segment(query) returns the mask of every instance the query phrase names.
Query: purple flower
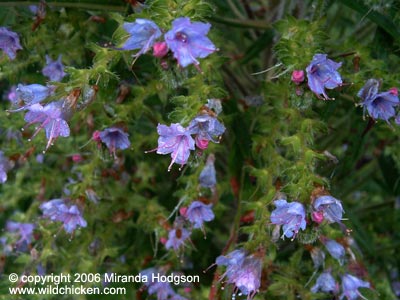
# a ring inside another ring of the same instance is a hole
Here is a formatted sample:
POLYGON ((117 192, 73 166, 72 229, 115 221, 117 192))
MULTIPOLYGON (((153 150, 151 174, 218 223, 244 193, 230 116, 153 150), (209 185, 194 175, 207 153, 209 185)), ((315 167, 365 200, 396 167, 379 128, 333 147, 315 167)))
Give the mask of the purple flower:
POLYGON ((161 36, 161 32, 158 26, 152 21, 144 19, 136 19, 134 23, 124 23, 123 26, 124 30, 129 33, 130 37, 126 40, 124 44, 120 49, 123 50, 131 50, 140 49, 140 51, 134 56, 138 56, 147 52, 153 45, 156 39, 161 36))
POLYGON ((33 230, 34 230, 36 226, 34 224, 30 223, 22 223, 10 221, 7 221, 6 226, 6 230, 10 232, 16 232, 19 234, 20 238, 17 242, 17 244, 21 244, 25 242, 28 244, 32 243, 33 237, 33 230))
POLYGON ((61 207, 66 205, 63 199, 54 199, 43 203, 40 206, 41 211, 42 209, 43 215, 43 216, 53 221, 57 221, 62 209, 61 207))
POLYGON ((50 79, 50 81, 55 81, 57 82, 62 80, 62 79, 66 74, 64 71, 64 66, 61 61, 62 55, 59 55, 58 59, 53 61, 47 54, 46 57, 46 65, 42 70, 42 74, 50 79))
POLYGON ((160 276, 165 275, 165 273, 154 268, 150 268, 142 271, 140 273, 141 276, 147 278, 144 284, 148 290, 149 295, 157 294, 157 300, 167 300, 167 299, 171 300, 175 299, 176 300, 187 300, 174 292, 169 282, 153 281, 153 273, 156 281, 159 274, 160 276))
POLYGON ((360 103, 368 112, 370 116, 374 119, 381 119, 387 121, 396 114, 394 107, 399 105, 399 101, 397 91, 391 90, 386 92, 378 93, 378 89, 380 84, 378 80, 374 79, 369 79, 366 83, 363 88, 361 88, 357 95, 359 97, 364 101, 360 103))
POLYGON ((205 58, 210 54, 217 50, 214 44, 206 36, 211 26, 209 23, 195 22, 191 23, 190 19, 185 17, 180 17, 173 21, 172 25, 172 29, 165 34, 165 40, 169 48, 173 53, 178 62, 181 67, 185 67, 191 64, 199 65, 199 61, 195 58, 205 58))
POLYGON ((252 299, 257 292, 260 286, 261 280, 262 262, 261 258, 260 258, 253 255, 246 257, 237 273, 232 276, 229 281, 235 284, 236 286, 243 294, 248 296, 248 299, 252 299))
POLYGON ((4 155, 3 151, 0 151, 0 183, 4 184, 7 180, 7 172, 10 168, 10 162, 8 158, 4 156, 4 155))
POLYGON ((342 216, 344 211, 342 206, 341 201, 329 195, 324 195, 324 196, 317 197, 313 203, 313 204, 314 209, 318 212, 322 212, 324 219, 328 221, 328 223, 332 223, 336 222, 340 223, 342 219, 342 216))
POLYGON ((219 122, 216 118, 208 114, 200 114, 195 117, 190 123, 188 129, 191 134, 195 134, 200 140, 204 140, 211 141, 215 143, 219 143, 219 138, 225 131, 224 125, 219 122))
POLYGON ((22 100, 25 104, 25 105, 17 109, 13 110, 10 111, 13 112, 17 112, 22 110, 27 109, 32 105, 41 102, 48 97, 53 94, 54 90, 54 86, 45 86, 38 84, 25 85, 19 84, 16 90, 16 95, 18 100, 22 100))
POLYGON ((17 87, 14 85, 10 87, 10 89, 5 93, 7 94, 3 96, 4 98, 12 103, 12 105, 17 105, 19 99, 18 98, 16 90, 17 87))
POLYGON ((345 251, 344 247, 340 244, 333 240, 327 239, 325 240, 321 239, 331 256, 339 261, 340 265, 342 265, 344 260, 345 255, 345 251))
POLYGON ((0 27, 0 49, 2 49, 11 60, 15 59, 16 55, 16 51, 22 49, 22 47, 20 44, 19 36, 15 32, 11 31, 4 27, 0 27))
POLYGON ((116 149, 126 149, 130 146, 130 142, 128 138, 128 134, 123 131, 122 129, 115 127, 111 127, 99 132, 99 137, 101 141, 105 144, 110 151, 110 152, 115 154, 116 149))
POLYGON ((63 227, 67 233, 72 233, 78 226, 83 227, 87 227, 87 222, 83 219, 82 214, 78 207, 75 205, 68 206, 63 199, 55 199, 44 203, 39 206, 42 211, 44 216, 52 221, 58 221, 63 222, 63 227))
POLYGON ((64 205, 60 207, 59 219, 57 220, 64 223, 63 227, 67 233, 72 233, 78 226, 80 227, 84 227, 88 226, 86 221, 82 216, 82 214, 78 207, 75 205, 68 207, 64 205))
POLYGON ((227 283, 233 283, 240 290, 243 295, 248 295, 248 299, 252 299, 255 295, 260 287, 262 266, 262 260, 254 255, 246 256, 245 252, 241 249, 230 252, 227 256, 219 256, 216 260, 216 265, 222 265, 227 266, 226 272, 221 276, 221 279, 227 276, 227 283))
POLYGON ((370 288, 370 283, 368 282, 363 281, 356 277, 349 274, 345 274, 342 278, 342 288, 343 292, 340 297, 341 300, 345 297, 349 300, 354 300, 358 299, 358 297, 365 299, 358 290, 358 288, 362 287, 366 288, 370 288))
POLYGON ((190 132, 184 128, 178 123, 173 123, 169 127, 165 125, 159 124, 157 128, 158 133, 160 136, 158 140, 158 147, 154 151, 156 150, 158 154, 163 154, 163 155, 171 153, 172 160, 168 168, 169 172, 174 162, 175 163, 183 165, 187 163, 188 158, 190 154, 190 150, 194 150, 194 141, 190 134, 190 132))
POLYGON ((172 248, 176 251, 184 245, 185 241, 189 238, 190 234, 190 233, 187 229, 183 228, 179 228, 175 229, 169 230, 168 239, 165 245, 166 249, 168 249, 172 248))
POLYGON ((214 219, 214 214, 212 210, 212 204, 205 204, 199 201, 195 201, 190 204, 190 205, 187 210, 186 215, 188 219, 193 225, 194 228, 202 228, 203 224, 203 222, 208 222, 214 219))
POLYGON ((289 238, 294 238, 300 229, 304 230, 306 227, 305 215, 305 211, 304 207, 301 203, 295 202, 287 203, 286 200, 281 199, 274 201, 276 208, 271 214, 271 223, 278 225, 283 225, 283 229, 282 240, 285 236, 289 238))
POLYGON ((316 293, 320 291, 326 293, 337 293, 338 291, 338 286, 330 272, 323 272, 317 279, 316 283, 311 289, 311 293, 316 293))
POLYGON ((29 126, 35 123, 42 123, 36 130, 32 137, 33 138, 38 134, 40 130, 44 128, 46 132, 46 136, 48 141, 46 148, 46 151, 58 136, 67 137, 70 135, 70 130, 68 124, 64 118, 63 101, 56 102, 52 102, 44 106, 37 104, 32 105, 28 108, 29 112, 25 116, 26 126, 29 126))
POLYGON ((336 70, 340 67, 342 63, 337 63, 327 58, 327 54, 315 54, 311 63, 306 69, 308 80, 308 84, 310 89, 316 94, 319 99, 323 95, 322 99, 326 100, 330 99, 325 92, 325 88, 332 89, 342 85, 342 81, 341 76, 336 70))
POLYGON ((201 172, 199 176, 199 180, 200 186, 208 188, 213 188, 215 187, 217 182, 216 179, 216 172, 214 164, 215 158, 214 154, 210 154, 208 158, 205 166, 201 172))

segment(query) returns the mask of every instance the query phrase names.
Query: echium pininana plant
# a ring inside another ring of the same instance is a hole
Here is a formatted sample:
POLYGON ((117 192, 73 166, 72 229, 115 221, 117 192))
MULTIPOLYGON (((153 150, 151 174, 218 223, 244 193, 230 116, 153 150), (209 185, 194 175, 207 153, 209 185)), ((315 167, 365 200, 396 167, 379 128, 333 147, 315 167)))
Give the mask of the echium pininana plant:
MULTIPOLYGON (((78 3, 42 1, 36 6, 28 7, 26 3, 4 2, 0 4, 0 86, 5 100, 0 115, 0 223, 4 227, 0 237, 1 269, 7 279, 9 273, 39 275, 67 273, 116 275, 140 275, 142 282, 96 282, 100 288, 126 288, 126 293, 113 296, 123 299, 135 297, 142 300, 265 299, 394 299, 399 280, 399 260, 395 255, 398 228, 397 224, 400 166, 399 127, 386 125, 400 122, 397 88, 400 62, 397 53, 400 14, 393 2, 372 1, 314 1, 311 6, 302 1, 247 1, 161 0, 133 1, 111 3, 84 1, 78 3), (200 275, 200 281, 178 284, 149 279, 158 274, 164 276, 200 275), (218 266, 203 272, 214 261, 218 266), (157 153, 143 154, 150 149, 157 153)), ((20 287, 20 283, 6 282, 7 286, 20 287)), ((41 300, 40 295, 31 295, 32 300, 41 300)))

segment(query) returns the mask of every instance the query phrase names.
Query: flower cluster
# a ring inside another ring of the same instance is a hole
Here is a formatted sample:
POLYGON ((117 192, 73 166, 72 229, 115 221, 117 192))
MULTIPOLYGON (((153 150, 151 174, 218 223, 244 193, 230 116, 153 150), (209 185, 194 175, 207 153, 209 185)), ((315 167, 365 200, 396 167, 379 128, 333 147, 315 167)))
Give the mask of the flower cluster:
MULTIPOLYGON (((341 277, 342 283, 342 294, 340 295, 340 299, 346 298, 348 300, 355 300, 360 297, 366 299, 362 295, 358 290, 360 288, 370 288, 370 283, 362 280, 350 274, 346 274, 341 277)), ((332 275, 329 271, 325 271, 318 277, 315 285, 310 289, 314 293, 321 292, 328 293, 336 295, 339 293, 339 286, 332 275)))
POLYGON ((193 22, 187 17, 180 17, 172 22, 172 27, 164 36, 165 41, 161 41, 157 42, 157 40, 162 34, 160 29, 153 21, 144 19, 137 19, 132 23, 127 22, 123 24, 124 30, 129 34, 128 38, 119 50, 139 50, 134 56, 138 56, 147 52, 153 47, 154 56, 160 58, 165 56, 171 50, 175 59, 177 60, 179 65, 184 68, 193 63, 197 67, 199 64, 198 58, 204 58, 217 50, 215 46, 207 36, 211 26, 209 23, 193 22))
POLYGON ((55 199, 47 201, 41 204, 40 207, 43 213, 43 216, 53 221, 59 221, 63 223, 64 230, 68 233, 72 233, 78 227, 86 227, 87 223, 83 217, 81 211, 77 205, 67 205, 66 201, 62 199, 55 199))
POLYGON ((234 284, 237 289, 242 293, 240 294, 247 295, 247 299, 253 299, 256 294, 257 293, 261 283, 262 258, 255 254, 250 255, 246 255, 245 251, 241 249, 235 250, 229 253, 225 256, 222 255, 216 258, 216 264, 219 266, 226 266, 226 272, 221 276, 220 280, 226 277, 227 278, 226 282, 234 284))
POLYGON ((225 127, 218 121, 216 117, 206 113, 200 113, 191 121, 189 126, 185 129, 180 123, 174 123, 169 126, 161 124, 157 125, 157 131, 159 135, 158 143, 158 147, 151 151, 146 151, 146 153, 155 151, 159 154, 171 154, 172 160, 167 170, 170 171, 173 164, 175 163, 179 164, 183 167, 187 162, 190 154, 190 151, 195 149, 195 144, 199 149, 203 150, 207 148, 209 141, 216 143, 219 143, 219 137, 225 132, 225 127), (191 135, 196 135, 194 140, 191 135))
MULTIPOLYGON (((342 80, 340 75, 337 70, 341 67, 342 63, 337 63, 330 59, 328 59, 326 54, 315 54, 310 64, 306 68, 307 77, 308 81, 308 85, 311 91, 319 98, 325 100, 331 100, 326 93, 325 89, 333 89, 342 85, 342 80)), ((292 73, 291 79, 296 85, 300 85, 304 80, 304 70, 294 70, 292 73)), ((297 94, 300 95, 299 89, 297 86, 297 94)))

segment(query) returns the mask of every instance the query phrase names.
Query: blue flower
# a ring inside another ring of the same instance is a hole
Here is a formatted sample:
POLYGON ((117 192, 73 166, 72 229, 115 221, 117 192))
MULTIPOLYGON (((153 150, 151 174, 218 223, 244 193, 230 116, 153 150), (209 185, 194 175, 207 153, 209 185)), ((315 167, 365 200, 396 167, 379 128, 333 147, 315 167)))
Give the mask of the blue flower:
POLYGON ((88 226, 86 220, 82 217, 82 213, 76 205, 70 205, 72 206, 68 207, 65 205, 61 206, 60 205, 60 210, 58 218, 58 222, 59 221, 63 222, 63 226, 66 232, 68 233, 72 233, 78 226, 80 227, 84 227, 88 226))
POLYGON ((148 268, 150 269, 141 270, 140 275, 146 278, 145 285, 146 286, 148 290, 148 294, 151 295, 155 294, 157 295, 157 299, 169 299, 168 297, 171 295, 175 294, 175 293, 172 288, 168 282, 165 282, 153 281, 153 274, 164 275, 164 273, 154 268, 148 268))
POLYGON ((211 141, 215 143, 219 143, 219 139, 221 135, 225 132, 225 128, 223 124, 222 124, 214 117, 208 114, 199 114, 191 121, 188 127, 190 134, 195 134, 197 139, 211 141))
POLYGON ((324 272, 317 278, 316 283, 311 289, 311 292, 316 293, 320 291, 326 293, 337 293, 338 291, 338 286, 330 272, 324 272))
POLYGON ((332 89, 342 85, 342 81, 341 76, 337 71, 338 68, 340 68, 342 63, 337 63, 327 58, 327 54, 315 54, 311 63, 306 69, 308 80, 308 85, 311 90, 316 94, 319 99, 323 95, 322 99, 327 100, 331 99, 325 94, 325 88, 332 89))
POLYGON ((22 223, 10 221, 7 221, 6 226, 6 230, 10 232, 17 232, 20 237, 20 238, 17 242, 18 246, 19 245, 25 242, 25 243, 29 244, 32 242, 33 238, 33 230, 34 230, 36 226, 34 224, 30 223, 22 223))
POLYGON ((3 151, 0 151, 0 183, 4 184, 7 180, 7 172, 10 168, 10 162, 6 156, 5 158, 3 151))
POLYGON ((178 62, 181 67, 185 67, 191 64, 199 65, 197 58, 205 58, 210 54, 217 50, 214 44, 210 41, 208 37, 206 36, 211 26, 209 23, 195 22, 191 23, 190 19, 185 17, 180 17, 173 21, 172 25, 172 29, 165 34, 165 40, 169 48, 173 53, 178 62))
POLYGON ((15 32, 11 31, 4 27, 0 27, 0 49, 2 49, 11 60, 15 59, 16 55, 16 51, 22 49, 22 47, 20 44, 19 36, 15 32))
POLYGON ((216 172, 214 164, 215 158, 214 154, 210 154, 208 158, 205 166, 201 172, 199 176, 199 182, 200 186, 208 188, 212 188, 211 189, 215 187, 217 182, 216 177, 216 172))
POLYGON ((115 127, 111 127, 99 132, 99 137, 101 141, 105 144, 112 154, 116 155, 115 154, 116 149, 126 149, 130 146, 130 142, 128 138, 128 134, 123 131, 122 129, 115 127))
POLYGON ((281 199, 274 201, 276 208, 271 214, 271 223, 278 225, 283 225, 283 230, 282 239, 285 236, 289 238, 294 238, 300 229, 304 230, 306 227, 305 215, 305 211, 304 207, 301 203, 295 202, 287 203, 286 200, 281 199))
POLYGON ((187 210, 186 215, 188 219, 193 225, 194 228, 200 228, 203 226, 203 222, 208 222, 214 219, 214 214, 212 210, 212 204, 205 204, 199 201, 193 201, 190 205, 187 210))
POLYGON ((225 256, 221 256, 217 257, 216 262, 217 265, 223 265, 227 267, 225 273, 221 277, 221 279, 227 276, 227 282, 234 284, 241 292, 243 294, 248 296, 248 299, 252 299, 257 292, 260 286, 261 281, 262 261, 260 257, 253 255, 246 256, 246 253, 241 249, 235 250, 225 256))
POLYGON ((396 112, 394 107, 399 105, 399 99, 396 91, 392 90, 386 92, 378 93, 378 89, 380 84, 378 80, 374 79, 369 79, 366 83, 363 88, 361 88, 357 95, 359 97, 363 100, 361 104, 368 112, 370 116, 374 119, 381 119, 387 121, 391 118, 395 116, 396 112))
POLYGON ((25 121, 28 122, 25 126, 31 125, 35 123, 42 123, 36 130, 32 137, 33 138, 38 134, 40 130, 44 128, 46 132, 46 136, 48 141, 46 148, 46 151, 58 136, 67 137, 70 135, 70 130, 68 124, 64 118, 63 112, 62 108, 63 108, 64 101, 60 101, 56 102, 52 102, 43 107, 41 104, 34 104, 27 109, 29 110, 25 116, 25 121))
POLYGON ((189 238, 191 232, 184 228, 177 228, 169 231, 168 238, 168 239, 165 245, 166 249, 168 249, 172 248, 176 251, 180 249, 184 245, 185 241, 189 238))
POLYGON ((63 65, 61 60, 62 56, 60 54, 58 58, 58 59, 53 61, 47 54, 46 57, 46 65, 42 70, 42 74, 50 79, 50 81, 54 81, 57 82, 62 80, 62 79, 66 74, 64 71, 64 65, 63 65))
MULTIPOLYGON (((191 136, 189 131, 184 128, 178 123, 174 123, 169 126, 164 125, 160 124, 156 127, 159 135, 158 142, 158 147, 153 151, 157 151, 158 154, 171 154, 172 160, 167 170, 170 171, 173 163, 181 164, 182 166, 187 163, 190 154, 190 150, 194 150, 196 148, 194 146, 195 142, 191 136)), ((147 153, 152 151, 146 151, 147 153)))
POLYGON ((339 261, 340 265, 342 265, 344 260, 345 255, 345 251, 344 247, 340 244, 333 240, 327 239, 326 240, 322 239, 321 239, 331 256, 339 261))
POLYGON ((161 31, 157 25, 152 21, 144 19, 136 19, 134 23, 129 23, 127 22, 123 24, 124 30, 129 33, 130 37, 126 40, 124 44, 120 49, 123 50, 131 50, 140 49, 140 51, 134 56, 138 56, 147 52, 153 45, 156 39, 161 36, 161 31))
POLYGON ((365 299, 357 289, 361 287, 366 288, 370 288, 370 283, 362 280, 354 276, 349 274, 345 274, 342 278, 342 288, 343 292, 340 297, 341 300, 345 297, 349 300, 354 300, 358 299, 358 297, 365 299))
POLYGON ((41 102, 54 93, 54 86, 45 86, 38 84, 25 85, 19 84, 16 91, 17 100, 21 100, 26 104, 14 110, 9 110, 12 112, 16 112, 27 109, 32 105, 41 102))
POLYGON ((237 288, 241 291, 241 293, 248 296, 247 299, 252 299, 257 293, 261 283, 262 262, 261 258, 255 256, 255 255, 251 255, 246 257, 241 265, 239 270, 230 278, 228 282, 234 283, 237 288))
POLYGON ((341 203, 342 202, 337 199, 329 195, 324 195, 319 197, 314 200, 313 205, 314 209, 319 212, 322 212, 323 214, 324 219, 328 221, 328 223, 333 223, 335 222, 340 223, 342 219, 342 216, 344 211, 341 203))
POLYGON ((66 200, 60 199, 54 199, 49 201, 48 201, 41 204, 40 207, 43 213, 43 216, 53 221, 59 221, 63 223, 64 228, 67 233, 71 233, 78 227, 86 227, 87 223, 82 216, 82 213, 76 205, 72 205, 68 206, 65 201, 66 200))

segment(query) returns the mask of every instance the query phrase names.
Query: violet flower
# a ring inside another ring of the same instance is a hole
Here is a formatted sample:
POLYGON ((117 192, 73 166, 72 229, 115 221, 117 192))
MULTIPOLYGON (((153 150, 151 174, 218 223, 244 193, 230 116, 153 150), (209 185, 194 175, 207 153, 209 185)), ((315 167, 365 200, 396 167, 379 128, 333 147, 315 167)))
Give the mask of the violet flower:
POLYGON ((184 245, 185 241, 189 238, 191 232, 184 228, 175 228, 177 229, 172 229, 170 230, 168 235, 168 239, 165 245, 166 249, 168 249, 172 248, 176 251, 178 251, 184 245))
MULTIPOLYGON (((184 128, 178 123, 172 123, 169 127, 165 125, 159 124, 157 128, 158 133, 160 136, 158 140, 158 147, 152 151, 157 151, 156 153, 165 155, 171 153, 172 160, 168 168, 169 172, 174 162, 182 166, 187 163, 190 154, 190 150, 195 150, 194 145, 195 143, 188 130, 184 128)), ((151 151, 146 151, 146 153, 151 152, 151 151)))
POLYGON ((12 112, 16 112, 27 109, 34 104, 39 103, 46 99, 48 97, 53 94, 54 90, 54 86, 45 86, 38 84, 25 85, 19 84, 16 90, 17 101, 15 103, 19 100, 21 100, 26 104, 14 110, 9 110, 12 112))
POLYGON ((243 294, 248 296, 247 299, 252 299, 258 291, 261 282, 262 260, 254 255, 246 256, 245 252, 241 249, 235 250, 225 256, 221 256, 217 257, 216 262, 217 265, 223 265, 227 267, 226 272, 221 276, 220 281, 227 276, 227 282, 235 285, 241 292, 243 294))
POLYGON ((165 34, 165 40, 169 48, 173 52, 175 60, 176 58, 180 67, 186 67, 191 64, 198 66, 199 62, 196 58, 204 58, 217 50, 215 46, 207 36, 211 26, 209 23, 195 22, 191 23, 190 19, 186 17, 180 17, 172 22, 172 29, 165 34))
POLYGON ((338 285, 333 277, 330 272, 323 272, 317 279, 315 285, 311 288, 311 292, 314 293, 321 292, 328 293, 332 293, 336 294, 338 291, 338 285))
POLYGON ((200 186, 208 188, 212 188, 211 189, 215 187, 217 182, 216 177, 216 172, 214 164, 215 158, 214 154, 210 154, 208 158, 205 166, 202 170, 199 176, 199 182, 200 186))
POLYGON ((223 124, 219 122, 216 118, 208 114, 199 114, 191 121, 188 127, 190 134, 195 134, 197 139, 211 141, 215 143, 219 143, 219 139, 221 135, 225 132, 225 128, 223 124))
POLYGON ((140 49, 140 51, 134 55, 138 56, 147 52, 152 47, 155 42, 155 40, 161 36, 161 31, 157 25, 152 21, 144 19, 136 19, 134 23, 130 23, 126 22, 123 25, 124 30, 129 33, 130 37, 126 40, 124 44, 120 49, 123 50, 133 50, 140 49))
POLYGON ((293 239, 297 234, 300 229, 304 230, 306 227, 305 215, 305 211, 304 207, 301 203, 295 202, 288 203, 286 200, 281 199, 274 201, 276 208, 271 214, 271 223, 278 225, 283 225, 283 229, 282 240, 285 236, 293 239))
POLYGON ((0 27, 0 47, 10 59, 11 60, 15 59, 16 55, 16 51, 22 49, 22 47, 20 44, 20 42, 18 34, 12 31, 11 31, 4 27, 0 27))
POLYGON ((7 221, 6 226, 6 230, 10 232, 16 232, 20 237, 20 238, 17 242, 18 245, 24 243, 25 241, 28 245, 29 244, 33 241, 33 230, 34 230, 36 226, 34 224, 30 223, 22 223, 11 221, 7 221))
POLYGON ((3 151, 0 151, 0 183, 4 184, 7 180, 7 173, 10 168, 10 163, 9 159, 5 156, 4 155, 3 151))
POLYGON ((386 92, 378 93, 378 89, 380 84, 378 80, 374 79, 369 79, 366 83, 363 88, 361 88, 357 95, 359 97, 364 101, 360 102, 364 109, 364 111, 367 110, 369 115, 374 119, 381 119, 387 122, 391 118, 395 116, 396 112, 394 108, 399 105, 399 99, 397 94, 397 90, 392 89, 386 92))
POLYGON ((327 58, 327 54, 315 54, 311 63, 306 69, 308 81, 309 88, 318 96, 316 97, 326 100, 330 99, 325 92, 325 88, 328 89, 332 89, 342 85, 342 81, 341 76, 336 70, 341 67, 342 63, 337 63, 327 58))
POLYGON ((212 210, 212 204, 204 204, 203 202, 197 201, 193 201, 188 208, 186 212, 187 219, 192 223, 194 228, 202 228, 204 222, 208 222, 213 220, 215 216, 212 210))
POLYGON ((326 239, 327 240, 323 240, 323 242, 326 248, 332 257, 339 261, 340 265, 343 265, 345 254, 345 250, 343 246, 335 241, 334 240, 326 239))
POLYGON ((340 299, 342 299, 345 297, 349 300, 354 300, 358 299, 358 297, 365 299, 362 295, 358 290, 358 289, 362 287, 365 288, 370 288, 370 283, 362 280, 354 276, 349 274, 345 274, 342 278, 342 289, 343 293, 341 294, 340 299))
POLYGON ((67 233, 71 233, 78 227, 86 227, 88 222, 82 217, 82 213, 76 205, 67 206, 66 202, 62 199, 55 199, 43 203, 39 206, 43 213, 43 216, 53 221, 59 221, 63 223, 63 227, 67 233))
POLYGON ((47 77, 48 77, 50 81, 54 81, 57 82, 61 81, 66 74, 64 71, 64 66, 61 61, 62 55, 59 55, 58 59, 53 61, 47 54, 46 57, 46 65, 42 70, 42 74, 47 77))
POLYGON ((46 133, 46 137, 48 141, 46 148, 46 151, 58 136, 67 137, 70 135, 70 130, 68 124, 65 119, 63 108, 63 101, 59 101, 57 102, 52 102, 44 106, 38 103, 30 106, 28 109, 29 111, 25 116, 25 121, 28 122, 25 126, 29 126, 36 123, 41 123, 31 138, 33 138, 44 128, 46 133))
POLYGON ((329 223, 333 223, 335 222, 340 223, 342 219, 343 213, 344 211, 342 206, 341 201, 329 195, 318 196, 314 201, 313 204, 314 209, 318 212, 320 212, 323 214, 323 218, 329 223))
POLYGON ((110 151, 115 157, 115 153, 116 149, 122 149, 120 150, 126 149, 130 146, 130 142, 128 138, 128 134, 126 133, 121 129, 117 127, 110 127, 112 128, 107 128, 99 133, 99 137, 101 141, 105 144, 110 151))

